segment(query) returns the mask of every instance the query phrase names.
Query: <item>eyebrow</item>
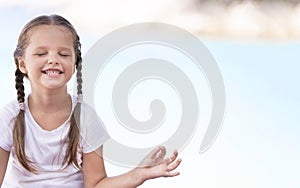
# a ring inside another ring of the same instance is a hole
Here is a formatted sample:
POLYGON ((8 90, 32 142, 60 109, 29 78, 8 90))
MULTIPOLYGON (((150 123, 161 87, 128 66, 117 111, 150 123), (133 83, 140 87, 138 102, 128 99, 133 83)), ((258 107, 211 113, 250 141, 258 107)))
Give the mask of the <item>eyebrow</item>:
MULTIPOLYGON (((62 51, 60 50, 72 51, 73 48, 63 47, 58 47, 59 50, 62 51)), ((39 46, 33 49, 38 50, 44 50, 49 48, 45 46, 44 46, 39 46)))

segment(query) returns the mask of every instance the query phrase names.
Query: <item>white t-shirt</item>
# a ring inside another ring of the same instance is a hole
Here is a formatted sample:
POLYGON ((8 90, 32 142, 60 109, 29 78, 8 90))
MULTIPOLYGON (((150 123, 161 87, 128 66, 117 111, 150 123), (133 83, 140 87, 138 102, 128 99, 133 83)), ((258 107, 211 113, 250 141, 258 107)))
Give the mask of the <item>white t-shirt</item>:
MULTIPOLYGON (((18 103, 17 101, 13 101, 0 110, 0 147, 5 150, 10 152, 10 156, 2 188, 29 187, 47 188, 51 187, 60 188, 83 188, 83 178, 81 170, 76 168, 74 165, 69 165, 66 169, 62 164, 66 149, 66 144, 63 145, 63 141, 67 136, 70 124, 70 118, 64 123, 56 129, 49 131, 42 129, 36 122, 32 116, 28 108, 27 98, 25 101, 26 106, 25 113, 25 125, 26 129, 25 140, 25 150, 27 158, 34 163, 34 167, 39 171, 37 175, 29 172, 22 167, 18 161, 13 146, 13 139, 12 132, 15 118, 19 112, 18 103)), ((82 153, 88 153, 93 151, 102 145, 110 138, 102 122, 94 110, 86 104, 84 102, 81 106, 81 132, 80 145, 82 152, 78 151, 77 159, 79 166, 82 162, 82 153)), ((77 102, 75 97, 72 97, 72 108, 73 110, 77 102)))

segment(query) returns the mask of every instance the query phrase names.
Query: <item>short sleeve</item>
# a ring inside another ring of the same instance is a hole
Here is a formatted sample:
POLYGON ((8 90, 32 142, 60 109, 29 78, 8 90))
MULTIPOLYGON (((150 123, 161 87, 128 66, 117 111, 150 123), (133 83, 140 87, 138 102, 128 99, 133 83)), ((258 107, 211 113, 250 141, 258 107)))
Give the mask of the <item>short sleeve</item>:
POLYGON ((0 111, 0 147, 5 150, 10 152, 13 146, 13 137, 12 133, 15 119, 15 117, 17 114, 17 113, 13 111, 13 109, 15 105, 14 103, 11 103, 1 108, 0 111))
POLYGON ((83 153, 89 153, 96 150, 97 149, 101 146, 110 138, 104 125, 102 121, 95 111, 95 110, 90 107, 86 104, 83 103, 81 109, 81 114, 80 118, 81 118, 80 122, 81 138, 81 146, 83 153))

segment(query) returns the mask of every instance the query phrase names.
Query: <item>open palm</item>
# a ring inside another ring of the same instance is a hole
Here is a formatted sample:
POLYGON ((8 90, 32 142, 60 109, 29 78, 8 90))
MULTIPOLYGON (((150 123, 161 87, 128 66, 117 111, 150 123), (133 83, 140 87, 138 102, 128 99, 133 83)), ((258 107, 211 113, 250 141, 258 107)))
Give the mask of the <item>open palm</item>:
POLYGON ((177 159, 178 155, 178 151, 174 151, 173 155, 169 158, 165 158, 166 152, 166 151, 165 147, 159 146, 153 150, 143 159, 139 165, 139 167, 143 169, 145 175, 145 179, 151 179, 161 177, 172 177, 176 176, 180 174, 179 172, 174 172, 175 169, 180 165, 181 161, 181 158, 177 159))

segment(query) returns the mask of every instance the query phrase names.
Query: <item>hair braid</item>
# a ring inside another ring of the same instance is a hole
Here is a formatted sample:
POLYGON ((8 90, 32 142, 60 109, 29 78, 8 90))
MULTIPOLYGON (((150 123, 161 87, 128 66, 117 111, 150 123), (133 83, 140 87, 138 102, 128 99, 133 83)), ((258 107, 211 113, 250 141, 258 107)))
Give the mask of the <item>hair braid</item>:
MULTIPOLYGON (((25 149, 25 138, 24 140, 25 134, 25 121, 24 117, 25 113, 24 110, 20 110, 16 118, 13 131, 13 143, 16 155, 20 163, 25 169, 34 173, 36 173, 36 171, 32 166, 28 165, 33 162, 27 159, 25 149)), ((23 81, 24 75, 20 70, 17 66, 17 68, 15 72, 15 87, 17 91, 17 97, 19 104, 24 102, 25 101, 24 96, 25 98, 24 86, 23 81)))
POLYGON ((24 75, 20 70, 18 67, 15 72, 15 87, 17 91, 17 98, 19 103, 23 103, 25 101, 24 98, 25 97, 24 86, 23 81, 24 75))
POLYGON ((76 72, 77 84, 77 98, 78 100, 71 117, 71 123, 69 132, 68 137, 68 146, 65 157, 63 163, 67 163, 67 166, 73 163, 77 168, 81 168, 77 160, 77 154, 79 147, 78 149, 80 138, 80 124, 81 104, 82 100, 78 98, 82 98, 82 64, 81 49, 81 45, 79 41, 79 37, 77 35, 77 43, 75 44, 76 62, 75 64, 77 73, 76 72))
POLYGON ((77 46, 76 52, 77 50, 76 64, 77 75, 76 73, 77 80, 77 95, 82 95, 82 81, 83 83, 82 78, 82 64, 81 49, 81 45, 79 41, 79 36, 78 38, 77 36, 78 40, 76 47, 77 46))

